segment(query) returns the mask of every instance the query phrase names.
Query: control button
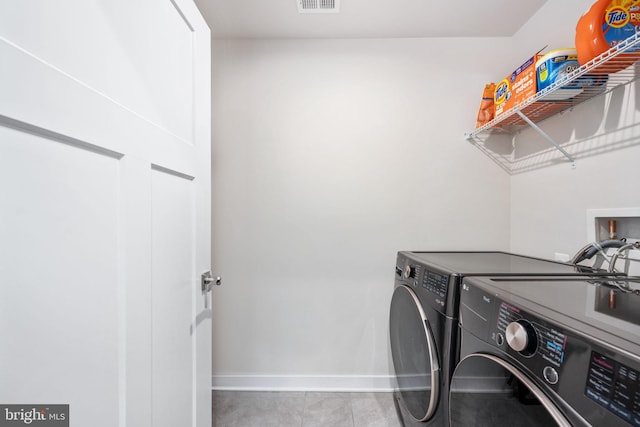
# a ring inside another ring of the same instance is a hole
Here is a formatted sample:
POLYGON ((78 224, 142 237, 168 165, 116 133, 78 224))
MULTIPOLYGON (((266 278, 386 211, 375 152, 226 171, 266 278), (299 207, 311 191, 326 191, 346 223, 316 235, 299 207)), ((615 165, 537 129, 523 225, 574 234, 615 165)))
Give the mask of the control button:
POLYGON ((510 323, 506 329, 506 340, 510 348, 526 356, 530 356, 535 353, 537 346, 537 336, 534 328, 529 322, 523 319, 510 323))
POLYGON ((504 344, 504 335, 503 337, 502 333, 497 333, 495 340, 498 345, 501 346, 504 344))
POLYGON ((546 366, 543 370, 543 375, 546 381, 551 384, 555 384, 558 382, 559 378, 557 371, 552 367, 550 366, 546 366))

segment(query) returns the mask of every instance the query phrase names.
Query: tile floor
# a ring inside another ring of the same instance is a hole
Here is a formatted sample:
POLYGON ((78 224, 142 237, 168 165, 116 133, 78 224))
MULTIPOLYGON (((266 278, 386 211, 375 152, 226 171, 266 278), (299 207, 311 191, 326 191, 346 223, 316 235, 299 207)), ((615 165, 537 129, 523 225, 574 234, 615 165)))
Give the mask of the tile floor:
POLYGON ((257 392, 213 391, 213 427, 220 427, 349 427, 400 427, 391 393, 335 393, 313 392, 257 392))

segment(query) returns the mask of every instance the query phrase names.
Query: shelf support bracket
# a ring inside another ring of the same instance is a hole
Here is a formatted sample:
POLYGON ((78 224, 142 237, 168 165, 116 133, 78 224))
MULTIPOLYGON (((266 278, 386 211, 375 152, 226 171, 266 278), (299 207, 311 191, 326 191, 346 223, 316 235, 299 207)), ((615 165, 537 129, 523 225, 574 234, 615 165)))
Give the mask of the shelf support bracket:
POLYGON ((558 144, 546 133, 518 109, 515 109, 515 112, 530 126, 538 133, 550 143, 568 159, 571 163, 572 170, 576 168, 576 159, 572 156, 558 144))

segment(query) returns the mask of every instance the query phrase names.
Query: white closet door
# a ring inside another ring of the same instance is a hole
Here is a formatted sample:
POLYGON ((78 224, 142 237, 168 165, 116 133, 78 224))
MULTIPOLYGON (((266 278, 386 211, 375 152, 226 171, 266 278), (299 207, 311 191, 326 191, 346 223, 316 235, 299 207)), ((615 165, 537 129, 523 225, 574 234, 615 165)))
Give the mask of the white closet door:
POLYGON ((210 269, 210 31, 191 0, 29 0, 4 3, 0 8, 0 256, 0 404, 42 405, 69 404, 71 426, 207 427, 211 426, 211 315, 200 286, 200 274, 210 269))

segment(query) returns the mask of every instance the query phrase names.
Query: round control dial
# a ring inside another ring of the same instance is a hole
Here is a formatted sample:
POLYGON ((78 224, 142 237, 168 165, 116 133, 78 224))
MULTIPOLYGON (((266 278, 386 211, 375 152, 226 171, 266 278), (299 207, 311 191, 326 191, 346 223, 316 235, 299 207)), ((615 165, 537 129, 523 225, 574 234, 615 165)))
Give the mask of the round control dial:
POLYGON ((403 273, 403 278, 406 279, 415 277, 415 268, 410 266, 411 265, 407 265, 404 270, 403 273))
POLYGON ((526 320, 521 319, 511 323, 506 327, 506 341, 510 348, 526 356, 530 356, 534 354, 536 350, 538 342, 536 332, 533 326, 526 320))

